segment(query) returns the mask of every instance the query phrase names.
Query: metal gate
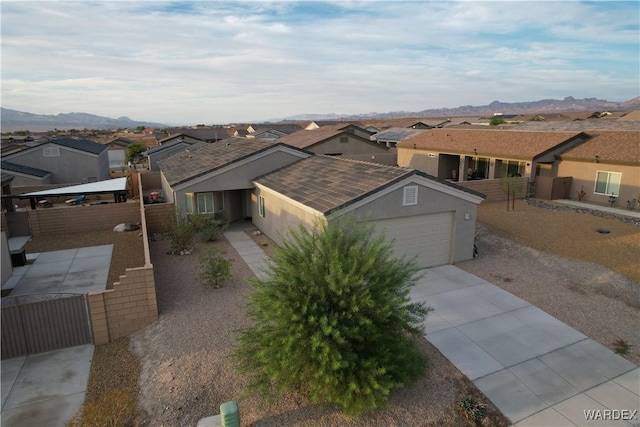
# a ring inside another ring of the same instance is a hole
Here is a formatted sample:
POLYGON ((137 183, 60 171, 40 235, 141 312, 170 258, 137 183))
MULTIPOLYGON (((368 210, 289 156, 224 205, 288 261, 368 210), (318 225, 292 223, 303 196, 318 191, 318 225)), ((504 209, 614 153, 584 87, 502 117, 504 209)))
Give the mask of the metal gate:
POLYGON ((23 212, 5 212, 7 223, 8 237, 25 236, 31 236, 31 230, 29 218, 29 213, 25 211, 23 212))
POLYGON ((84 294, 31 294, 3 298, 1 312, 1 360, 85 344, 93 342, 86 298, 84 294))

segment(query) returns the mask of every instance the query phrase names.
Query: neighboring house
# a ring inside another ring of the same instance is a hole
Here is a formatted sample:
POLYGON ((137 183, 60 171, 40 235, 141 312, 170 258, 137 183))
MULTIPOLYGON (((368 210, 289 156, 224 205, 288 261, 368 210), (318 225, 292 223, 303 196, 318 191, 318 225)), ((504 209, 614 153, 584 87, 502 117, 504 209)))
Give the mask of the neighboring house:
POLYGON ((302 225, 312 227, 320 221, 331 222, 344 215, 352 215, 358 219, 367 219, 378 231, 393 241, 396 255, 415 257, 421 268, 451 263, 472 258, 477 206, 483 199, 483 195, 418 171, 320 155, 316 155, 299 161, 254 180, 256 188, 253 198, 253 222, 261 230, 277 242, 292 228, 302 225))
POLYGON ((102 144, 87 140, 68 138, 57 138, 17 152, 2 156, 2 160, 13 164, 49 172, 51 173, 50 184, 61 184, 91 182, 110 179, 108 148, 102 144))
POLYGON ((219 127, 202 127, 198 128, 186 128, 174 129, 169 132, 171 132, 169 136, 158 141, 160 146, 169 142, 176 141, 190 143, 204 142, 209 143, 215 142, 229 138, 229 133, 225 128, 219 127))
POLYGON ((250 138, 257 138, 265 140, 274 140, 301 130, 302 128, 301 124, 289 123, 264 123, 266 124, 250 125, 246 128, 247 134, 242 136, 250 138))
POLYGON ((4 161, 0 161, 0 167, 3 173, 10 173, 13 177, 13 186, 21 186, 44 185, 51 184, 51 180, 52 172, 4 161))
POLYGON ((395 165, 396 161, 395 151, 370 140, 371 133, 363 128, 351 124, 339 123, 341 124, 323 126, 313 130, 302 130, 278 139, 277 141, 318 154, 322 154, 334 156, 342 156, 354 159, 386 164, 395 165))
POLYGON ((107 146, 108 150, 109 163, 110 169, 121 169, 127 167, 126 155, 127 147, 136 141, 120 136, 104 144, 107 146))
POLYGON ((451 119, 438 120, 425 120, 419 121, 408 126, 409 128, 414 129, 423 129, 442 128, 451 122, 451 119))
POLYGON ((276 129, 271 129, 265 128, 263 129, 258 129, 254 132, 245 136, 248 138, 256 138, 264 140, 275 140, 287 135, 287 133, 282 132, 276 129))
POLYGON ((537 122, 533 121, 523 122, 513 129, 520 131, 574 131, 574 132, 607 130, 612 131, 624 130, 629 131, 640 131, 640 120, 627 120, 621 118, 616 120, 580 120, 545 122, 537 122))
POLYGON ((158 171, 159 169, 158 163, 163 160, 177 153, 184 151, 198 148, 206 143, 202 142, 196 143, 189 143, 178 140, 173 140, 148 150, 143 154, 147 159, 147 169, 153 171, 158 171))
POLYGON ((381 131, 371 136, 371 140, 386 147, 391 148, 395 148, 398 142, 402 141, 411 137, 418 135, 425 130, 421 128, 405 128, 393 127, 381 131))
POLYGON ((312 121, 306 125, 301 127, 305 130, 314 130, 324 126, 348 125, 352 125, 364 128, 362 124, 358 122, 333 121, 323 121, 317 120, 319 121, 312 121))
MULTIPOLYGON (((0 171, 1 187, 1 195, 3 196, 12 194, 11 186, 15 176, 5 172, 4 168, 0 171)), ((11 203, 9 199, 2 198, 2 209, 6 212, 14 212, 14 207, 11 203)))
POLYGON ((583 200, 589 202, 608 203, 611 195, 615 196, 617 207, 626 207, 626 202, 633 199, 640 200, 640 131, 589 131, 590 139, 574 147, 563 152, 558 156, 560 160, 557 172, 557 177, 572 177, 570 194, 572 198, 577 198, 577 193, 582 190, 586 193, 583 200))
POLYGON ((544 175, 551 176, 555 174, 557 163, 556 155, 588 139, 587 135, 581 132, 532 132, 509 130, 464 130, 447 128, 429 130, 398 143, 398 166, 418 169, 439 178, 460 181, 486 179, 497 179, 507 176, 516 176, 529 177, 529 181, 535 181, 535 175, 544 175))
POLYGON ((219 217, 229 222, 252 216, 251 207, 251 197, 254 187, 252 179, 312 155, 302 150, 280 143, 254 139, 230 138, 225 141, 205 145, 195 149, 181 152, 159 162, 162 180, 162 188, 164 200, 175 204, 177 212, 182 214, 199 213, 206 215, 219 217))

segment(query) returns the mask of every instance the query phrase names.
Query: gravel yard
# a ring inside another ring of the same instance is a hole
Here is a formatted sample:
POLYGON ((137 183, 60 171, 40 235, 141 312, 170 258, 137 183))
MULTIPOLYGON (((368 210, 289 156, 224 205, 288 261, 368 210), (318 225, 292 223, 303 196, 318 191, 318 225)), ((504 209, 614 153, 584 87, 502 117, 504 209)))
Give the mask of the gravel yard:
MULTIPOLYGON (((160 318, 157 322, 130 337, 130 347, 139 359, 122 357, 122 342, 98 347, 100 357, 94 359, 90 383, 91 396, 107 388, 109 375, 128 373, 139 376, 138 416, 133 424, 144 426, 193 426, 201 418, 217 413, 221 402, 238 399, 244 425, 259 426, 401 426, 465 426, 466 421, 455 409, 455 400, 460 394, 473 392, 474 386, 432 346, 424 339, 419 344, 430 360, 429 374, 391 396, 390 407, 357 420, 347 419, 331 409, 308 404, 299 396, 288 394, 269 403, 245 392, 246 382, 233 370, 233 361, 228 358, 233 330, 247 325, 242 310, 242 302, 250 287, 245 281, 252 274, 223 237, 217 242, 197 245, 194 253, 187 256, 167 255, 168 241, 151 242, 152 261, 156 274, 160 318), (233 280, 220 289, 208 289, 198 282, 198 256, 209 245, 223 247, 233 261, 233 280), (107 363, 113 346, 113 356, 122 363, 107 363)), ((461 268, 491 282, 537 306, 593 339, 612 349, 614 341, 621 339, 632 346, 626 358, 640 364, 640 265, 640 227, 615 220, 568 211, 558 211, 527 205, 519 201, 514 212, 506 212, 506 203, 487 203, 480 206, 477 238, 480 254, 478 258, 456 264, 461 268), (609 234, 596 233, 597 228, 609 229, 609 234)), ((49 243, 44 239, 35 239, 26 247, 29 252, 112 243, 116 245, 110 271, 117 277, 125 268, 142 265, 142 261, 134 261, 136 244, 142 245, 136 232, 122 233, 107 232, 75 236, 49 243)), ((505 420, 494 413, 493 425, 505 425, 505 420)), ((258 241, 268 241, 265 236, 255 236, 258 241)))

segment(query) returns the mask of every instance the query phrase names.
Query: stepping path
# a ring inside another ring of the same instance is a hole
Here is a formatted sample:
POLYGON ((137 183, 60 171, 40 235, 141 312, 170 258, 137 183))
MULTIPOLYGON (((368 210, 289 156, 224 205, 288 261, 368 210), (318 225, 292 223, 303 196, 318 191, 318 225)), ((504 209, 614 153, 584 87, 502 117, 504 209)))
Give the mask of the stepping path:
MULTIPOLYGON (((410 294, 413 301, 421 301, 435 309, 427 317, 424 327, 426 339, 434 345, 492 401, 517 427, 538 426, 640 426, 640 369, 634 364, 525 301, 484 280, 463 271, 455 266, 447 265, 426 270, 410 294)), ((263 275, 268 257, 245 231, 256 228, 250 223, 234 224, 224 235, 257 276, 263 275)))

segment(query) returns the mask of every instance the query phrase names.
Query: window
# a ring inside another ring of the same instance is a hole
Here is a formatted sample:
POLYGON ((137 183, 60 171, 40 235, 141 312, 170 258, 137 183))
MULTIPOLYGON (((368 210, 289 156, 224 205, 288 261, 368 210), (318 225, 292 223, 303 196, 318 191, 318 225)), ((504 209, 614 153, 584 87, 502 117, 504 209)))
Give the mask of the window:
POLYGON ((185 196, 185 201, 186 213, 189 214, 193 214, 195 211, 195 200, 194 193, 186 193, 185 196))
POLYGON ((407 186, 403 188, 403 206, 406 206, 417 205, 418 201, 418 186, 407 186))
POLYGON ((218 212, 224 210, 224 192, 207 192, 203 193, 185 193, 185 206, 187 214, 199 213, 202 214, 218 212))
POLYGON ((46 147, 44 148, 43 149, 43 157, 58 157, 60 156, 60 152, 58 147, 46 147))
POLYGON ((602 171, 597 171, 596 178, 595 188, 594 193, 599 194, 618 196, 620 187, 621 177, 621 173, 602 171))
POLYGON ((525 169, 525 163, 511 160, 503 160, 498 162, 500 162, 499 171, 499 175, 502 177, 514 177, 523 176, 525 169))
POLYGON ((265 206, 264 199, 262 196, 258 196, 258 208, 260 217, 264 218, 265 216, 265 206))
POLYGON ((197 193, 197 200, 196 204, 198 213, 214 213, 213 200, 213 193, 197 193))

